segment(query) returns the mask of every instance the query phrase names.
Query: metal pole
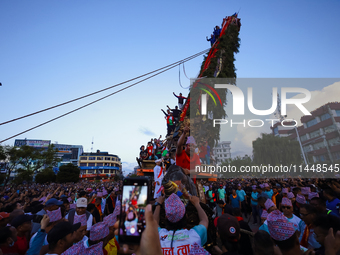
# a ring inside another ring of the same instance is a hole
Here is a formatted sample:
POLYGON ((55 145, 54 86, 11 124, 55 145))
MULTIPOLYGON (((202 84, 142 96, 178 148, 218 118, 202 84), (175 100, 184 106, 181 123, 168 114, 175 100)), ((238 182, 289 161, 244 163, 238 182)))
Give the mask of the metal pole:
POLYGON ((297 136, 300 146, 300 147, 303 157, 305 163, 307 166, 307 163, 304 151, 303 152, 303 147, 302 146, 299 134, 296 126, 294 126, 297 136))

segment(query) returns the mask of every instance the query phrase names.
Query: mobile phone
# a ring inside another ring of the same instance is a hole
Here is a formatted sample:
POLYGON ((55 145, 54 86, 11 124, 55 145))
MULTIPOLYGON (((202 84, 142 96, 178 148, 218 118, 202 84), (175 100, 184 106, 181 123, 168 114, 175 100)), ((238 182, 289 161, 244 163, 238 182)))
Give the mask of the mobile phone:
POLYGON ((123 187, 121 205, 121 210, 119 224, 119 241, 123 243, 138 244, 140 243, 141 234, 145 228, 145 209, 150 200, 151 184, 148 178, 144 177, 137 178, 125 178, 123 181, 123 187))
POLYGON ((32 221, 36 223, 40 223, 43 217, 43 215, 33 215, 33 217, 32 221))

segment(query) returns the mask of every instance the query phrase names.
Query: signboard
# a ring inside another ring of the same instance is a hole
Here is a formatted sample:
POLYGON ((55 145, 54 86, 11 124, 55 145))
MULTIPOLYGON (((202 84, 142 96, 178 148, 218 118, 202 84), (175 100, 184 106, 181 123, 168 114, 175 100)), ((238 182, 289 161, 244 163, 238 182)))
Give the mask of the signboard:
POLYGON ((20 147, 21 146, 25 145, 36 148, 46 148, 50 145, 51 141, 49 140, 38 140, 20 139, 16 139, 15 142, 14 146, 20 147))

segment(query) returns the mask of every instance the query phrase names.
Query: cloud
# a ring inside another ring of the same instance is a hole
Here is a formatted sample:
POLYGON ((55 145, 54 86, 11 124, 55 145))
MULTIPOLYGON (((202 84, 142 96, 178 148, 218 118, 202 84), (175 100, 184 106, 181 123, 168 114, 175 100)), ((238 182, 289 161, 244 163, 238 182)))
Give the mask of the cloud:
MULTIPOLYGON (((336 82, 319 90, 311 91, 311 98, 308 102, 303 104, 303 105, 307 110, 311 112, 325 104, 329 103, 330 102, 336 102, 340 101, 339 98, 340 86, 340 82, 336 82)), ((292 119, 296 119, 294 120, 298 121, 298 125, 301 125, 300 119, 304 114, 294 105, 287 105, 287 118, 292 119)), ((299 98, 303 98, 304 96, 303 94, 299 94, 291 98, 295 99, 299 98)))
POLYGON ((122 162, 122 171, 125 173, 123 173, 125 176, 130 173, 134 171, 134 167, 138 166, 137 165, 137 162, 122 162))
POLYGON ((139 130, 140 132, 148 136, 155 137, 156 135, 156 134, 147 128, 145 127, 140 127, 139 130))

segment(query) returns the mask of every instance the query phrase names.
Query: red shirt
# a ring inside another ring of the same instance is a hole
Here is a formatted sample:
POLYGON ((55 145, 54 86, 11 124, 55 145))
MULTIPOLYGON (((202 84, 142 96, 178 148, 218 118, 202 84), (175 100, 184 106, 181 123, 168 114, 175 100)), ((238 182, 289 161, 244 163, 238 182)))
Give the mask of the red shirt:
POLYGON ((151 156, 153 153, 153 146, 149 146, 148 148, 147 146, 147 151, 149 156, 151 156))
POLYGON ((24 255, 27 251, 29 248, 28 242, 25 236, 22 237, 18 236, 17 235, 17 240, 14 245, 15 246, 17 246, 18 251, 19 255, 24 255))
POLYGON ((179 155, 180 154, 176 154, 176 165, 181 166, 179 167, 185 168, 190 170, 195 169, 196 164, 197 165, 201 165, 200 160, 197 154, 195 152, 191 160, 190 158, 184 150, 181 151, 183 152, 179 155))

